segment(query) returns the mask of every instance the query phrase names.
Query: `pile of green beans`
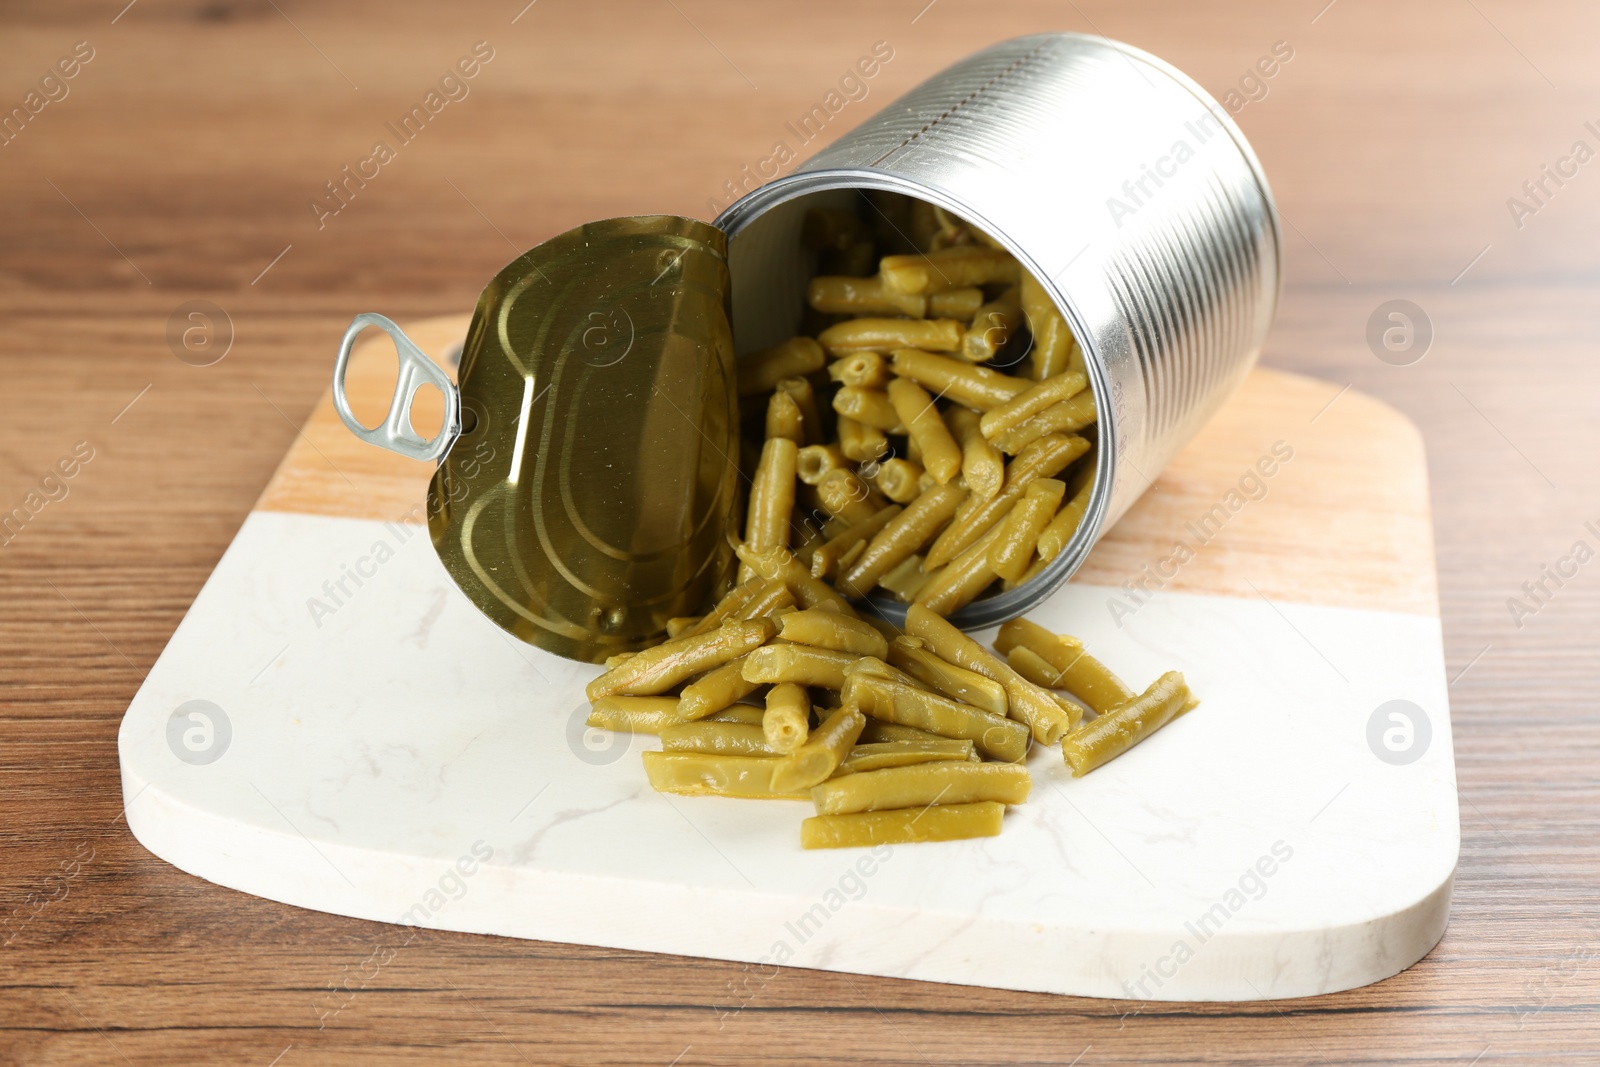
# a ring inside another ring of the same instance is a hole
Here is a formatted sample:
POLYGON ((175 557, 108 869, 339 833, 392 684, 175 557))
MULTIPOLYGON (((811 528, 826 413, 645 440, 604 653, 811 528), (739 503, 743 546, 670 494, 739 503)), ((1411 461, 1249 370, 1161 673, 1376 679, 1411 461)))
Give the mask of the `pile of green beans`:
POLYGON ((1093 485, 1095 408, 1080 350, 1059 311, 1018 261, 979 231, 927 204, 891 194, 866 194, 859 212, 812 210, 801 234, 823 270, 810 284, 801 335, 739 361, 748 504, 737 584, 702 616, 670 620, 663 645, 613 658, 589 688, 592 727, 659 735, 662 748, 644 753, 646 774, 655 789, 678 794, 812 800, 816 813, 801 825, 801 846, 820 849, 998 835, 1005 807, 1026 801, 1032 780, 1024 765, 1033 744, 1059 745, 1073 776, 1085 774, 1125 751, 1196 704, 1179 673, 1169 673, 1138 695, 1075 640, 1021 619, 1002 626, 991 651, 943 618, 990 590, 1023 584, 1064 549, 1082 520, 1093 485), (909 604, 903 631, 876 614, 867 597, 882 588, 909 604))
POLYGON ((750 557, 757 576, 728 593, 705 617, 685 621, 678 636, 646 651, 614 657, 588 688, 591 727, 659 736, 661 748, 642 755, 649 782, 659 792, 744 798, 811 800, 817 813, 801 823, 801 846, 822 849, 998 835, 1005 807, 1025 802, 1032 788, 1025 763, 1033 744, 1059 744, 1072 775, 1080 776, 1121 754, 1196 704, 1181 675, 1171 671, 1138 695, 1076 640, 1023 619, 1007 622, 988 649, 921 604, 909 607, 904 630, 821 593, 820 583, 789 584, 783 577, 792 554, 779 549, 750 557))
POLYGON ((752 552, 788 547, 813 575, 857 602, 879 590, 948 615, 985 594, 1026 583, 1066 548, 1082 520, 1094 487, 1096 410, 1081 349, 1047 291, 1006 251, 977 229, 926 203, 894 194, 863 194, 858 211, 812 209, 801 233, 823 272, 809 283, 800 335, 739 360, 748 501, 743 543, 752 552))

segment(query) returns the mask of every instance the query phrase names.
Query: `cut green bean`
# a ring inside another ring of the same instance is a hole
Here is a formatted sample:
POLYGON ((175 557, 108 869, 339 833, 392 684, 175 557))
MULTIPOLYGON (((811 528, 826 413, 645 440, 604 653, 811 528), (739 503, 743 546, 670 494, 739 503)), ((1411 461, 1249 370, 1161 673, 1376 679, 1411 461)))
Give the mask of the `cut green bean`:
POLYGON ((684 687, 679 696, 680 712, 683 721, 693 721, 708 717, 728 707, 758 689, 761 683, 747 681, 741 672, 748 653, 700 676, 684 687))
POLYGON ((913 604, 906 613, 906 630, 909 635, 921 638, 932 653, 948 661, 997 681, 1007 689, 1010 716, 1027 724, 1034 738, 1043 744, 1053 744, 1068 730, 1081 720, 1082 708, 1076 708, 1076 714, 1060 705, 1044 690, 1025 679, 944 619, 920 605, 913 604))
POLYGON ((1006 762, 1018 762, 1026 756, 1030 732, 1023 723, 954 701, 921 688, 863 673, 847 675, 841 699, 860 707, 863 712, 876 718, 953 738, 971 740, 985 756, 1006 762))
POLYGON ((761 683, 788 683, 838 690, 842 689, 845 678, 845 668, 858 658, 854 654, 796 644, 778 644, 755 649, 746 657, 743 670, 746 681, 761 683))
POLYGON ((841 815, 820 815, 805 819, 801 826, 801 845, 807 849, 856 847, 956 840, 992 836, 1000 834, 1005 805, 994 801, 841 815))
POLYGON ((782 754, 766 743, 763 727, 755 724, 707 721, 695 721, 663 727, 660 732, 663 751, 682 751, 714 754, 752 756, 776 756, 782 754))
POLYGON ((642 754, 645 771, 651 786, 659 792, 696 796, 708 795, 755 799, 806 799, 809 794, 802 789, 775 787, 774 777, 784 758, 725 755, 678 751, 647 751, 642 754))
POLYGON ((980 763, 949 760, 854 773, 823 782, 811 790, 818 814, 848 814, 866 811, 919 807, 942 803, 953 804, 992 801, 1013 805, 1025 802, 1031 792, 1032 780, 1026 768, 1018 764, 980 763))
POLYGON ((946 760, 977 762, 980 758, 973 743, 967 740, 939 739, 931 741, 903 741, 897 742, 856 744, 839 767, 837 773, 844 774, 946 760))
POLYGON ((677 698, 665 697, 609 696, 593 701, 587 720, 587 726, 621 732, 651 734, 659 734, 664 728, 684 722, 677 698))
POLYGON ((807 789, 827 779, 835 772, 859 737, 866 722, 865 717, 855 706, 847 702, 825 719, 802 746, 783 758, 779 767, 775 768, 771 781, 774 787, 785 791, 807 789))
POLYGON ((791 753, 804 744, 809 734, 811 703, 805 687, 792 683, 775 684, 768 692, 762 725, 766 744, 777 753, 785 754, 791 753))
POLYGON ((761 727, 764 719, 764 708, 746 703, 735 703, 719 711, 707 716, 701 721, 717 723, 731 723, 761 727))
POLYGON ((1064 737, 1062 741, 1063 758, 1075 777, 1080 777, 1128 750, 1158 730, 1186 709, 1191 695, 1180 672, 1167 672, 1140 696, 1100 716, 1064 737))
POLYGON ((923 647, 919 638, 902 638, 890 644, 887 661, 919 682, 950 698, 1002 716, 1008 715, 1008 699, 1004 687, 998 682, 978 673, 948 662, 923 647))
POLYGON ((1009 657, 1019 648, 1027 649, 1047 666, 1049 682, 1032 679, 1038 684, 1067 689, 1098 714, 1103 714, 1134 699, 1136 695, 1132 689, 1102 662, 1085 651, 1080 641, 1054 633, 1026 619, 1010 620, 1001 627, 994 643, 997 651, 1009 657))
POLYGON ((817 609, 792 612, 783 616, 780 623, 779 636, 789 642, 861 656, 884 657, 888 652, 887 642, 879 632, 864 621, 817 609))
POLYGON ((776 628, 772 621, 763 618, 727 623, 714 631, 674 639, 641 652, 590 682, 585 692, 591 701, 610 695, 651 695, 663 693, 690 677, 734 659, 763 644, 775 634, 776 628))

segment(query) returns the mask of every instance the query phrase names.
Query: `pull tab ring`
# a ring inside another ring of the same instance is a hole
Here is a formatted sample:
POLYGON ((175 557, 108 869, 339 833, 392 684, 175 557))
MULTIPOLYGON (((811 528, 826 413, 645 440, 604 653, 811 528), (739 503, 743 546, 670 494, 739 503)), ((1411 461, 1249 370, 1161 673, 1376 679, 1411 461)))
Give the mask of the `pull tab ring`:
POLYGON ((333 398, 335 407, 345 425, 360 439, 409 458, 425 461, 437 461, 446 454, 460 433, 460 404, 458 388, 446 372, 438 366, 387 317, 377 313, 362 313, 355 316, 342 338, 333 374, 333 398), (356 339, 367 327, 378 327, 388 334, 395 346, 399 367, 395 389, 387 415, 379 426, 369 429, 359 421, 351 409, 345 387, 345 380, 350 357, 356 339), (444 396, 444 420, 435 437, 423 439, 412 426, 410 416, 417 389, 423 384, 433 384, 444 396))

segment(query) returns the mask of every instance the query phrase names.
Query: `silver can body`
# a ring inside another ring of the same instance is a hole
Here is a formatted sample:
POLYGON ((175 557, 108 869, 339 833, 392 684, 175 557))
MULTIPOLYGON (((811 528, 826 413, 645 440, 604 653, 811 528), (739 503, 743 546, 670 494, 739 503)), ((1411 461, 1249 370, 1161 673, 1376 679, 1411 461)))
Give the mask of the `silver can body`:
POLYGON ((1030 582, 966 606, 951 621, 971 630, 1024 614, 1072 576, 1100 536, 1137 500, 1179 448, 1204 424, 1255 364, 1274 317, 1281 285, 1280 235, 1270 189, 1254 154, 1223 108, 1187 77, 1153 56, 1116 41, 1074 34, 1048 34, 1002 42, 942 71, 788 174, 745 195, 716 221, 729 234, 736 339, 741 351, 776 343, 793 333, 810 265, 799 250, 799 221, 810 204, 846 202, 862 188, 901 192, 934 203, 972 222, 1003 243, 1052 295, 1083 349, 1099 412, 1096 484, 1083 522, 1067 548, 1030 582))

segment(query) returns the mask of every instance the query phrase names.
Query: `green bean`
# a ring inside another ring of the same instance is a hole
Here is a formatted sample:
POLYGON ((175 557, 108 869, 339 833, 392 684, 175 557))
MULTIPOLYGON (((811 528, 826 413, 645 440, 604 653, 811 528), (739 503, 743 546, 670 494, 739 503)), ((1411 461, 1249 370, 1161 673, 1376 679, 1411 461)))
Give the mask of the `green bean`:
POLYGON ((793 440, 781 437, 767 438, 762 448, 761 457, 749 494, 745 542, 753 551, 762 551, 774 548, 787 547, 795 497, 797 443, 793 440))
POLYGON ((898 348, 913 348, 931 351, 952 352, 961 348, 964 332, 963 323, 947 319, 856 318, 830 326, 821 332, 817 339, 827 354, 835 358, 862 350, 887 351, 898 348))
POLYGON ((1068 399, 1055 404, 1032 416, 991 439, 1000 451, 1010 455, 1018 454, 1029 445, 1045 436, 1078 431, 1095 422, 1097 417, 1093 394, 1085 390, 1068 399))
POLYGON ((796 684, 838 690, 844 685, 844 668, 858 658, 849 653, 794 644, 767 645, 755 650, 746 658, 743 670, 747 681, 762 683, 792 682, 796 684))
POLYGON ((925 296, 886 292, 880 276, 860 278, 819 276, 810 280, 807 289, 807 302, 814 310, 827 314, 844 314, 859 316, 903 315, 918 319, 926 317, 929 311, 929 300, 925 296))
POLYGON ((775 756, 781 754, 767 744, 762 726, 751 724, 705 721, 696 721, 664 727, 660 732, 663 751, 680 751, 749 756, 775 756))
POLYGON ((739 620, 773 615, 785 609, 791 609, 797 604, 792 592, 785 583, 779 580, 770 580, 763 583, 762 587, 752 599, 735 614, 739 620))
POLYGON ((802 435, 798 442, 801 445, 819 444, 823 438, 823 425, 816 401, 815 390, 809 379, 804 377, 788 377, 777 382, 775 395, 786 394, 793 400, 801 415, 801 427, 802 435))
POLYGON ((992 360, 1016 332, 1023 322, 1023 313, 1019 302, 1017 286, 1012 286, 998 298, 980 307, 973 317, 971 326, 965 335, 960 353, 961 357, 971 362, 982 363, 992 360))
POLYGON ((807 849, 836 848, 954 840, 999 835, 1005 806, 996 802, 979 802, 974 804, 948 805, 842 815, 815 816, 805 819, 801 826, 801 845, 807 849))
POLYGON ((888 361, 881 352, 865 351, 842 357, 829 365, 828 370, 829 377, 842 385, 871 389, 883 389, 892 378, 888 361))
POLYGON ((1021 723, 909 685, 863 673, 852 673, 846 677, 841 698, 848 704, 854 704, 873 717, 953 738, 971 740, 985 756, 1007 762, 1016 762, 1027 756, 1028 728, 1021 723))
POLYGON ((937 741, 944 742, 962 739, 953 739, 928 731, 869 717, 859 740, 863 743, 885 743, 937 741))
POLYGON ((1180 672, 1169 672, 1163 675, 1140 696, 1111 710, 1079 728, 1062 739, 1063 756, 1074 777, 1079 777, 1123 753, 1159 729, 1185 709, 1191 695, 1180 672))
POLYGON ((920 463, 907 459, 895 457, 880 462, 875 480, 880 491, 890 500, 900 504, 906 504, 915 500, 922 492, 920 482, 925 472, 920 463))
POLYGON ((999 283, 1013 284, 1019 281, 1021 270, 1019 264, 1009 253, 980 245, 966 245, 915 255, 893 255, 882 258, 879 268, 887 291, 914 294, 927 294, 958 288, 999 283))
POLYGON ((1078 707, 1076 714, 1060 705, 1045 691, 1027 680, 938 615, 921 605, 913 604, 906 612, 906 629, 908 634, 922 639, 929 651, 945 660, 999 682, 1006 689, 1011 717, 1027 724, 1036 740, 1043 744, 1053 744, 1068 730, 1081 720, 1082 709, 1078 707))
POLYGON ((952 289, 927 295, 928 316, 934 318, 954 319, 969 322, 974 318, 984 301, 982 289, 976 286, 952 289))
POLYGON ((847 702, 823 721, 804 744, 784 758, 773 773, 771 781, 774 787, 785 791, 807 789, 825 780, 835 772, 859 737, 865 725, 866 719, 857 708, 847 702))
POLYGON ((809 445, 798 450, 796 457, 796 472, 802 483, 811 486, 819 484, 826 475, 836 469, 849 469, 849 461, 838 445, 809 445))
POLYGON ((889 663, 930 688, 950 698, 1002 716, 1008 715, 1008 699, 1004 688, 1000 683, 975 672, 948 662, 923 647, 920 639, 907 637, 891 643, 888 652, 889 663))
POLYGON ((1098 714, 1104 714, 1134 699, 1136 694, 1102 662, 1085 651, 1077 638, 1065 639, 1026 619, 1017 619, 1003 624, 995 640, 995 649, 1009 657, 1024 648, 1046 665, 1049 681, 1037 683, 1069 690, 1098 714))
POLYGON ((917 591, 914 600, 943 615, 950 615, 973 600, 996 580, 996 574, 990 563, 992 549, 1002 532, 1002 526, 996 525, 945 566, 931 573, 929 579, 917 591))
POLYGON ((994 573, 1004 580, 1013 581, 1020 579, 1032 560, 1039 536, 1054 516, 1065 493, 1065 483, 1056 479, 1040 478, 1028 484, 1021 498, 1004 521, 998 525, 999 535, 989 550, 988 562, 994 573))
POLYGON ((841 451, 849 459, 859 462, 875 461, 889 450, 889 444, 883 431, 841 414, 836 420, 836 430, 841 451))
POLYGON ((977 763, 949 760, 853 773, 820 783, 811 790, 817 814, 849 814, 866 811, 919 807, 942 803, 954 804, 993 801, 1013 805, 1027 801, 1033 781, 1026 768, 1018 764, 977 763))
POLYGON ((838 768, 838 774, 852 773, 945 760, 977 762, 981 758, 970 740, 938 739, 933 741, 899 742, 856 744, 838 768))
POLYGON ((1006 475, 1006 483, 999 494, 987 500, 969 498, 927 552, 924 567, 930 570, 942 566, 969 547, 1005 517, 1026 490, 1028 484, 1036 478, 1051 478, 1088 450, 1090 442, 1079 436, 1054 434, 1032 443, 1012 461, 1006 475))
POLYGON ((894 594, 897 599, 903 603, 910 603, 933 576, 922 569, 923 556, 913 554, 891 568, 878 581, 878 586, 894 594))
MULTIPOLYGON (((687 637, 715 630, 725 622, 734 617, 735 613, 757 594, 763 584, 763 580, 754 578, 737 586, 719 600, 713 609, 680 636, 687 637)), ((608 670, 612 665, 608 662, 608 670)))
POLYGON ((780 580, 788 587, 800 607, 809 609, 819 607, 857 618, 857 612, 842 595, 822 581, 812 576, 809 569, 789 550, 779 549, 761 553, 750 552, 746 546, 737 546, 736 551, 740 559, 762 578, 780 580))
POLYGON ((1001 589, 1007 592, 1026 584, 1043 572, 1047 564, 1046 560, 1035 558, 1019 578, 1012 580, 1002 580, 1001 589))
POLYGON ((737 360, 739 396, 757 395, 773 389, 779 380, 813 373, 822 369, 827 360, 823 348, 814 338, 801 336, 793 338, 776 346, 737 360))
POLYGON ((805 443, 804 419, 798 404, 793 396, 781 391, 773 393, 768 402, 765 425, 765 438, 781 438, 791 440, 797 447, 805 443))
POLYGON ((777 627, 769 620, 763 618, 727 623, 715 631, 675 639, 645 650, 590 682, 585 691, 591 701, 610 695, 651 695, 663 693, 690 677, 734 659, 763 644, 775 634, 777 627))
POLYGON ((1036 549, 1041 560, 1052 561, 1068 544, 1083 520, 1094 485, 1093 478, 1087 480, 1053 518, 1039 537, 1036 549))
POLYGON ((914 381, 925 388, 958 404, 984 411, 999 406, 1030 387, 1029 381, 957 359, 913 348, 901 348, 892 353, 891 369, 897 374, 914 381))
POLYGON ((681 718, 686 721, 703 719, 728 707, 760 687, 760 683, 745 681, 742 671, 747 654, 711 670, 684 687, 679 698, 681 718))
POLYGON ((804 744, 808 736, 811 707, 809 696, 802 686, 787 682, 774 685, 767 693, 763 724, 763 731, 766 743, 771 749, 781 754, 790 753, 804 744))
POLYGON ((924 493, 873 537, 866 550, 840 581, 840 587, 858 597, 865 597, 891 568, 913 554, 933 537, 956 512, 966 496, 966 489, 952 483, 936 487, 924 493))
POLYGON ((871 488, 853 471, 846 469, 837 469, 827 473, 819 483, 817 489, 824 508, 832 515, 851 525, 866 521, 889 502, 871 488))
POLYGON ((886 391, 845 385, 835 392, 831 402, 834 411, 840 415, 889 434, 904 434, 908 432, 886 391))
POLYGON ((1004 404, 985 412, 978 423, 982 434, 991 440, 1012 429, 1029 418, 1060 402, 1071 398, 1084 391, 1087 386, 1087 377, 1080 373, 1062 373, 1039 382, 1004 404))
POLYGON ((812 609, 790 613, 782 617, 778 636, 793 643, 842 652, 857 656, 874 656, 882 659, 887 653, 887 641, 878 631, 864 621, 843 616, 835 612, 812 609))
POLYGON ((917 458, 938 484, 948 483, 961 471, 963 454, 928 393, 915 382, 905 378, 895 378, 887 388, 887 396, 895 413, 906 428, 918 452, 917 458))
POLYGON ((1042 285, 1031 273, 1024 270, 1020 276, 1018 297, 1030 330, 1035 336, 1036 343, 1043 324, 1049 317, 1059 314, 1052 298, 1047 294, 1042 285))
POLYGON ((736 703, 710 715, 700 721, 716 723, 729 723, 761 727, 764 719, 764 708, 750 704, 736 703))
POLYGON ((647 777, 652 787, 659 792, 687 795, 709 795, 761 799, 805 799, 808 795, 803 789, 775 787, 773 778, 785 758, 726 755, 679 751, 647 751, 642 754, 647 777))
POLYGON ((854 550, 863 549, 872 538, 903 510, 898 504, 890 504, 881 509, 870 518, 862 522, 853 524, 815 549, 810 557, 811 575, 819 579, 827 579, 836 575, 845 564, 845 557, 854 550))
POLYGON ((979 414, 966 406, 954 405, 947 410, 945 417, 952 434, 962 449, 962 477, 973 496, 979 499, 991 499, 1002 489, 1005 475, 1005 461, 1002 453, 982 435, 979 414))
POLYGON ((878 657, 860 657, 844 669, 845 678, 858 673, 889 680, 913 688, 932 692, 931 688, 923 684, 912 676, 878 657))
POLYGON ((1031 355, 1031 362, 1034 377, 1040 381, 1068 371, 1085 371, 1085 364, 1081 351, 1065 319, 1059 314, 1054 314, 1045 319, 1041 329, 1035 333, 1035 342, 1031 355))
POLYGON ((678 699, 671 697, 652 697, 610 696, 594 700, 587 721, 587 726, 631 733, 659 734, 662 729, 683 722, 678 699))

